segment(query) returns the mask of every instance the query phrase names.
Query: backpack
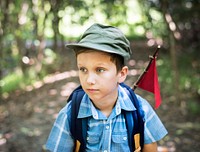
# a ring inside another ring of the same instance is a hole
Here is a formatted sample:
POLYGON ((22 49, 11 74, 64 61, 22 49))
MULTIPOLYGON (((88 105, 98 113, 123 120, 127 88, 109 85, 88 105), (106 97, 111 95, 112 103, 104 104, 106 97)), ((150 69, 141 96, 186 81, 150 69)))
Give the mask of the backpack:
MULTIPOLYGON (((138 100, 135 94, 131 88, 123 83, 119 85, 124 88, 129 97, 134 105, 136 109, 135 111, 128 111, 122 110, 122 113, 124 113, 126 125, 128 133, 128 139, 129 147, 131 151, 140 150, 143 148, 144 142, 144 120, 143 122, 144 113, 138 100)), ((76 141, 76 147, 75 145, 76 151, 82 152, 84 151, 86 147, 87 127, 87 122, 88 122, 87 118, 77 118, 81 101, 85 93, 82 88, 83 87, 79 86, 72 92, 67 101, 67 102, 71 101, 71 119, 70 130, 73 137, 76 141)))

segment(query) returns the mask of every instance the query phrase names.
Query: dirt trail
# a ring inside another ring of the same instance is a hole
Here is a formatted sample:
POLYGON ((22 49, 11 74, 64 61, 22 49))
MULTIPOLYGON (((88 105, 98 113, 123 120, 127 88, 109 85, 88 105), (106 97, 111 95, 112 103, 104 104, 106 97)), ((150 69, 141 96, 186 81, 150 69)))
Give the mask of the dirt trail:
MULTIPOLYGON (((71 92, 79 83, 76 70, 75 69, 75 60, 68 60, 75 57, 69 52, 65 53, 65 65, 59 73, 53 74, 47 77, 41 82, 36 83, 33 87, 27 87, 27 91, 18 91, 10 95, 9 98, 1 102, 0 109, 0 152, 39 152, 43 151, 42 148, 47 138, 53 123, 59 111, 66 103, 67 98, 71 92)), ((166 97, 164 102, 157 112, 163 122, 166 126, 170 134, 158 144, 160 145, 159 150, 164 151, 165 146, 168 150, 168 152, 197 152, 200 148, 200 133, 199 135, 200 127, 199 118, 189 115, 184 114, 176 107, 171 105, 173 104, 166 101, 171 97, 166 97)), ((138 70, 133 68, 133 66, 141 70, 141 66, 148 60, 148 55, 153 53, 153 50, 148 53, 141 43, 135 50, 138 50, 137 55, 133 55, 136 60, 129 61, 129 66, 132 71, 132 74, 139 74, 138 70)), ((137 93, 142 94, 149 100, 153 100, 153 95, 137 89, 137 93)), ((134 77, 130 75, 126 81, 127 85, 131 85, 135 82, 138 75, 134 77)))

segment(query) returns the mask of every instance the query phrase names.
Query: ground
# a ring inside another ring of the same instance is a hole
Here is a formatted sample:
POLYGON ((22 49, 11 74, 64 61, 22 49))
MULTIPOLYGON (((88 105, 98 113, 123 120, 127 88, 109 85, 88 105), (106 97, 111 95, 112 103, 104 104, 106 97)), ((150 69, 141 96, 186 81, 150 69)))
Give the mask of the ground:
MULTIPOLYGON (((34 86, 27 86, 26 90, 13 92, 10 96, 2 101, 0 105, 0 152, 39 152, 44 151, 44 145, 48 136, 53 123, 60 109, 64 106, 69 95, 72 91, 79 83, 75 66, 75 61, 71 60, 74 56, 69 53, 65 53, 66 58, 64 66, 59 71, 48 76, 43 80, 34 84, 34 86)), ((168 98, 166 95, 160 108, 156 110, 159 116, 166 127, 169 133, 163 140, 159 142, 159 152, 198 152, 200 148, 200 124, 199 117, 183 110, 180 106, 170 102, 173 97, 169 96, 168 98)), ((132 85, 135 81, 141 71, 137 71, 137 67, 139 70, 141 64, 148 60, 148 52, 139 52, 135 60, 131 60, 129 64, 131 71, 126 81, 127 85, 132 85)), ((153 95, 137 88, 136 93, 141 94, 150 101, 153 101, 153 95)), ((155 103, 151 102, 152 106, 155 103)))

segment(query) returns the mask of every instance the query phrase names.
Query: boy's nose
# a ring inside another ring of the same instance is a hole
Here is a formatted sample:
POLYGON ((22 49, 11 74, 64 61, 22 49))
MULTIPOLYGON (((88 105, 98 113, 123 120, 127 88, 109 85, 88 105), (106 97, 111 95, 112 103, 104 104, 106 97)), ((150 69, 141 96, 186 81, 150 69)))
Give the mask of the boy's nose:
POLYGON ((94 84, 95 84, 95 75, 90 73, 89 75, 88 73, 87 82, 87 83, 91 85, 94 84))

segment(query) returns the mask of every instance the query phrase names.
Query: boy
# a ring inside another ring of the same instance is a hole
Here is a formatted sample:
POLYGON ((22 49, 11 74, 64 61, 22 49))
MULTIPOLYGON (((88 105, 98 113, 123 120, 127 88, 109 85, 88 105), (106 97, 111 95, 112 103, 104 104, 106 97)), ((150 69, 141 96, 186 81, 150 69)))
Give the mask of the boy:
MULTIPOLYGON (((84 151, 91 152, 131 152, 128 142, 128 136, 124 113, 121 111, 135 111, 136 109, 131 100, 124 89, 120 84, 124 82, 128 73, 128 67, 123 64, 131 55, 131 51, 129 42, 120 30, 111 26, 106 26, 99 24, 94 24, 85 31, 79 43, 75 44, 68 44, 67 47, 74 50, 76 54, 80 83, 85 93, 81 101, 78 114, 78 118, 88 118, 87 124, 86 145, 84 151)), ((51 151, 58 152, 70 152, 74 150, 75 146, 75 141, 70 130, 71 118, 72 108, 71 110, 72 101, 70 101, 60 112, 55 122, 46 144, 46 148, 51 151)), ((137 99, 141 105, 144 112, 144 117, 142 118, 144 121, 144 145, 142 149, 143 152, 157 152, 157 146, 156 142, 164 137, 168 133, 156 114, 147 101, 137 95, 137 99)))

